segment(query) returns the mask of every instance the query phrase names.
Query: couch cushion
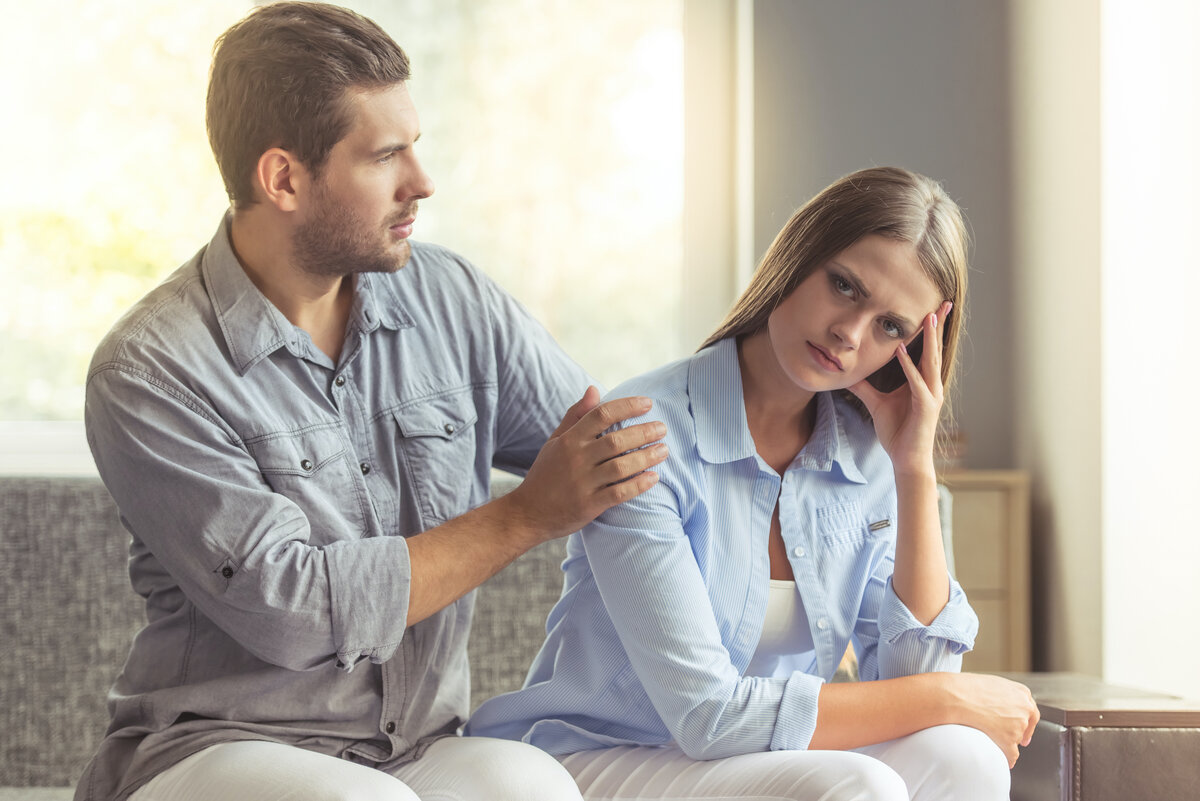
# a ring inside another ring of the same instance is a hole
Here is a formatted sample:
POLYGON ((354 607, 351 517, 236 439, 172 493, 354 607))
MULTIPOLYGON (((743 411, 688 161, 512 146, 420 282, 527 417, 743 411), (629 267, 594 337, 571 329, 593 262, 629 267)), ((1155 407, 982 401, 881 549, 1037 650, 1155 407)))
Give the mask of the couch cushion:
POLYGON ((129 537, 120 524, 114 503, 98 478, 0 477, 0 634, 10 656, 0 682, 0 733, 0 786, 66 786, 74 783, 102 737, 107 719, 105 697, 126 656, 134 632, 144 623, 143 605, 130 589, 127 571, 129 537))

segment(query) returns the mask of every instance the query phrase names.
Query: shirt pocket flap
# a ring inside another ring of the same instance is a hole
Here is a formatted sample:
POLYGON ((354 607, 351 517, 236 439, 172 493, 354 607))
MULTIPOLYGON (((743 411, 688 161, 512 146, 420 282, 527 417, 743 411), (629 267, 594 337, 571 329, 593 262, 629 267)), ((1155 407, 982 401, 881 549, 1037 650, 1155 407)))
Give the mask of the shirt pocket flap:
POLYGON ((247 442, 247 446, 263 474, 304 476, 320 472, 322 468, 344 456, 348 444, 338 428, 317 428, 285 433, 275 434, 247 442))
POLYGON ((437 437, 448 440, 453 439, 476 422, 478 417, 470 392, 465 390, 449 394, 443 395, 393 409, 393 416, 402 435, 407 438, 420 437, 437 437))
POLYGON ((816 514, 819 531, 827 546, 856 546, 861 544, 867 536, 867 527, 858 503, 853 501, 833 504, 818 508, 816 514))

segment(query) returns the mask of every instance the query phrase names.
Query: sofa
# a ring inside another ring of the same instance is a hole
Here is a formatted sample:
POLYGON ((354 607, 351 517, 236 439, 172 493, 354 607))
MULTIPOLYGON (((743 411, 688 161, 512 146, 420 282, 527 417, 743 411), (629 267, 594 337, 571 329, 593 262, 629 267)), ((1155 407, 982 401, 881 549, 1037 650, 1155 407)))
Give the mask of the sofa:
MULTIPOLYGON (((0 576, 3 634, 11 662, 0 674, 0 801, 58 801, 72 798, 74 784, 108 724, 105 697, 126 656, 130 642, 145 617, 141 603, 130 588, 126 568, 129 539, 107 490, 95 476, 64 477, 0 476, 0 576)), ((473 707, 492 695, 519 687, 544 634, 544 618, 559 595, 564 544, 560 539, 535 548, 480 587, 470 644, 473 707)), ((1072 781, 1058 765, 1059 743, 1050 731, 1036 739, 1045 743, 1045 760, 1028 753, 1017 766, 1026 773, 1015 777, 1013 798, 1022 801, 1058 800, 1059 789, 1072 781)), ((941 514, 948 554, 950 558, 950 496, 943 488, 941 514)), ((496 473, 492 495, 510 490, 519 479, 496 473)), ((851 663, 838 676, 844 680, 854 678, 851 663)))
MULTIPOLYGON (((2 637, 11 662, 0 674, 0 801, 55 801, 72 798, 74 785, 108 725, 105 696, 125 660, 132 637, 145 619, 141 600, 132 592, 126 571, 129 539, 119 520, 115 505, 98 477, 0 477, 0 570, 2 637)), ((534 653, 543 640, 545 616, 559 595, 564 542, 559 539, 530 551, 480 588, 471 639, 472 707, 492 695, 519 687, 534 653)), ((497 495, 515 486, 517 479, 499 473, 492 492, 497 495)))

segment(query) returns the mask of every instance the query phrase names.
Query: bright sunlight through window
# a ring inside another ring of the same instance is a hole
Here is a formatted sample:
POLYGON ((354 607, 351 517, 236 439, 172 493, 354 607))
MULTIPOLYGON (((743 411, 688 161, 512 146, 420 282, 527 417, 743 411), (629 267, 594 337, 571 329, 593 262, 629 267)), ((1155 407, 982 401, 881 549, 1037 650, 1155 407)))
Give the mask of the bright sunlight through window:
MULTIPOLYGON (((626 0, 568 3, 551 0, 379 0, 349 4, 387 28, 414 63, 411 90, 422 120, 421 156, 438 189, 423 205, 414 237, 451 246, 484 269, 531 309, 578 361, 609 386, 679 355, 697 344, 677 342, 682 251, 682 0, 626 0)), ((18 3, 0 32, 3 104, 9 113, 0 135, 7 158, 6 179, 0 186, 0 281, 9 294, 0 309, 0 420, 73 420, 82 417, 83 382, 92 350, 121 312, 209 240, 228 204, 204 133, 204 96, 212 42, 251 6, 233 1, 127 3, 69 0, 53 4, 18 3)))

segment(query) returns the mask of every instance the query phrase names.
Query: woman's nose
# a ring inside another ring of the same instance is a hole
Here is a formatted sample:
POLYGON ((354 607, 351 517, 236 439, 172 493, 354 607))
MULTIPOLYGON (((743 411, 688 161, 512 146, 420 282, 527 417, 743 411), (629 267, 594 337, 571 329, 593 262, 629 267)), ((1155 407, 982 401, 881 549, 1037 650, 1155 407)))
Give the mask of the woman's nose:
POLYGON ((860 345, 866 323, 864 319, 858 316, 851 316, 836 320, 830 330, 843 346, 852 350, 857 349, 860 345))

